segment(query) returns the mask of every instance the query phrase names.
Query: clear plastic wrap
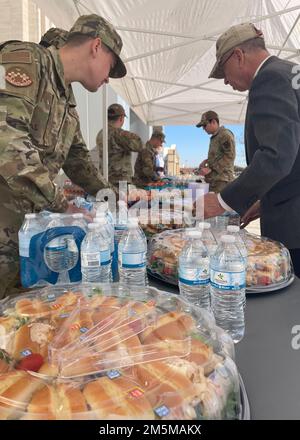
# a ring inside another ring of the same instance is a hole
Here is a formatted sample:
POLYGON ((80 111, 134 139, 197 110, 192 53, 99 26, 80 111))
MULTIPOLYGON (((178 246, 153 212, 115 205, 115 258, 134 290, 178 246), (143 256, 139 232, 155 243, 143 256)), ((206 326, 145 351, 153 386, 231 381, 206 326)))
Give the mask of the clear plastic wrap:
POLYGON ((11 344, 5 347, 9 357, 8 368, 0 375, 0 419, 231 419, 238 419, 241 415, 239 377, 234 361, 234 349, 232 340, 215 325, 213 317, 206 311, 190 305, 176 295, 162 293, 153 288, 127 289, 117 284, 95 286, 85 285, 46 288, 15 299, 2 302, 2 318, 28 319, 19 329, 28 327, 23 334, 21 347, 17 331, 11 329, 11 344), (38 369, 22 368, 27 357, 26 348, 33 354, 40 353, 43 346, 43 363, 38 369), (32 326, 40 324, 32 341, 32 326))
MULTIPOLYGON (((269 239, 244 232, 242 236, 248 250, 246 284, 248 289, 255 291, 261 291, 268 290, 273 287, 283 287, 289 283, 293 276, 293 270, 289 251, 280 243, 269 239)), ((186 242, 187 238, 184 229, 173 231, 165 231, 152 237, 148 250, 148 269, 149 273, 171 284, 177 284, 178 256, 186 242)))

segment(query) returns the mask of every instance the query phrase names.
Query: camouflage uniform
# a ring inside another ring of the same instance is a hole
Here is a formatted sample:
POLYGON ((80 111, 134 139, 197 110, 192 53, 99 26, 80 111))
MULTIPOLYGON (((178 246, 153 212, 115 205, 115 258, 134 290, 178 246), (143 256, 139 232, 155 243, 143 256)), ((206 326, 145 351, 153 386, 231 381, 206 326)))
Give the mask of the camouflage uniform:
MULTIPOLYGON (((142 142, 139 136, 131 132, 115 127, 110 123, 108 123, 108 179, 111 184, 118 185, 118 182, 122 180, 131 183, 132 181, 132 175, 131 152, 139 152, 142 150, 143 146, 142 142)), ((97 147, 99 154, 99 168, 102 173, 103 147, 103 129, 98 134, 96 139, 97 147)))
POLYGON ((0 63, 5 70, 6 87, 0 90, 0 123, 1 127, 0 136, 0 252, 0 272, 1 276, 0 299, 16 277, 18 266, 18 247, 17 234, 26 212, 37 212, 45 208, 53 211, 64 212, 68 205, 67 200, 53 182, 61 167, 72 181, 82 187, 90 194, 96 194, 99 189, 107 186, 107 182, 100 176, 90 160, 89 153, 81 135, 78 115, 75 109, 76 104, 70 87, 67 87, 64 81, 63 67, 57 51, 53 46, 47 50, 33 43, 14 42, 3 45, 0 54, 0 63))
POLYGON ((211 172, 205 176, 205 181, 210 184, 209 190, 218 193, 230 182, 235 179, 234 178, 235 143, 233 133, 229 130, 221 126, 216 134, 211 137, 208 155, 208 166, 211 170, 211 172))
POLYGON ((156 170, 156 165, 155 161, 156 155, 156 149, 152 146, 150 142, 147 142, 145 147, 141 151, 138 155, 135 165, 135 173, 133 181, 134 184, 140 187, 146 186, 149 182, 159 180, 159 177, 155 170, 156 170))

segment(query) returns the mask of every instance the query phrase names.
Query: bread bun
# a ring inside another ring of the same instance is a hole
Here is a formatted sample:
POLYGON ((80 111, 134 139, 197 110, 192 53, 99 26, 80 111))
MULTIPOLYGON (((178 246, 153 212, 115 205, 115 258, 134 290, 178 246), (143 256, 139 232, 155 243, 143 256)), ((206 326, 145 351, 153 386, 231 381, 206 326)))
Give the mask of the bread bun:
POLYGON ((84 387, 83 393, 87 402, 91 409, 95 418, 108 420, 117 419, 130 419, 145 420, 154 419, 154 414, 151 406, 144 393, 144 390, 139 387, 137 383, 127 378, 120 377, 112 380, 107 377, 103 377, 90 383, 84 387))
POLYGON ((140 338, 143 344, 148 344, 156 342, 163 340, 170 339, 180 340, 185 339, 188 334, 195 328, 195 324, 193 318, 185 313, 177 312, 169 312, 159 317, 156 324, 150 326, 146 329, 140 334, 140 338))

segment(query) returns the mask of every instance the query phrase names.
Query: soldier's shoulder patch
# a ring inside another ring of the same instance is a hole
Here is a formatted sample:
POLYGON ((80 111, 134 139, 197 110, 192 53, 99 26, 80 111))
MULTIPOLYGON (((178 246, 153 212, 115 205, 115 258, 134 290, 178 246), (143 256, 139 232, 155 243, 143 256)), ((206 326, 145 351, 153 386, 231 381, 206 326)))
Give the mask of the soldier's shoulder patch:
POLYGON ((14 86, 19 87, 26 87, 30 86, 33 82, 31 77, 29 73, 22 67, 18 66, 13 66, 6 70, 6 73, 5 78, 7 82, 14 86))
POLYGON ((11 63, 20 63, 31 64, 32 62, 32 55, 30 51, 26 50, 18 50, 20 51, 15 51, 5 52, 0 55, 0 61, 2 64, 11 63))

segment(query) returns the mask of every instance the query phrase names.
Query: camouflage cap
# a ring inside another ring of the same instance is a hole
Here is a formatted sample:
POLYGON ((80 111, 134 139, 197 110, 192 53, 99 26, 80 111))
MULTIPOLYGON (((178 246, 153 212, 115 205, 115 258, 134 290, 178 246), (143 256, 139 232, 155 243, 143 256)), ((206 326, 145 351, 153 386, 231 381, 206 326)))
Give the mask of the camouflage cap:
POLYGON ((206 126, 212 119, 216 119, 219 120, 219 117, 217 113, 211 110, 202 114, 202 115, 200 122, 195 126, 199 128, 199 127, 206 126))
POLYGON ((46 48, 52 45, 58 48, 65 44, 67 40, 68 35, 68 31, 65 30, 60 28, 51 28, 42 36, 39 44, 46 48))
POLYGON ((163 144, 165 141, 165 134, 161 131, 153 131, 152 136, 150 137, 160 139, 163 144))
POLYGON ((124 64, 119 56, 122 48, 123 43, 121 38, 114 28, 112 24, 100 16, 95 14, 89 15, 83 15, 79 17, 72 27, 69 32, 69 36, 76 34, 83 34, 95 38, 99 37, 102 41, 114 54, 116 58, 116 62, 115 66, 111 70, 109 76, 113 78, 120 78, 125 76, 127 72, 124 64))
POLYGON ((126 118, 127 116, 125 110, 122 105, 115 103, 113 104, 111 104, 108 108, 108 118, 118 116, 122 116, 123 114, 126 118))
POLYGON ((229 58, 233 52, 234 48, 238 47, 241 44, 252 39, 259 38, 264 38, 262 31, 258 30, 252 23, 243 23, 231 27, 219 37, 216 43, 216 62, 208 78, 213 78, 220 79, 224 78, 223 66, 229 58))

